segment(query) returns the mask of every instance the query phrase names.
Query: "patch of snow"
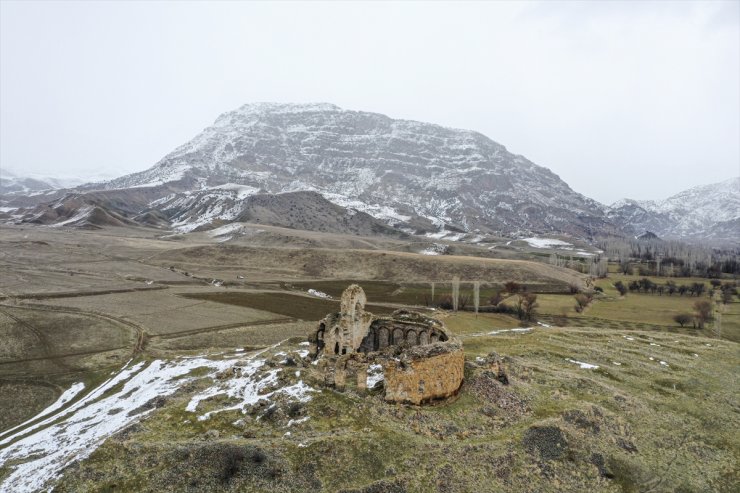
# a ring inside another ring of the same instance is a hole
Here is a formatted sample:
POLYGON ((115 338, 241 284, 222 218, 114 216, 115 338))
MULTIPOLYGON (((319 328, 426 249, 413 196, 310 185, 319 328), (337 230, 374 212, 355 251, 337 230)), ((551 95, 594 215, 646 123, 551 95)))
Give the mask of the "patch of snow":
MULTIPOLYGON (((85 387, 84 383, 79 382, 73 384, 70 388, 63 392, 59 398, 52 404, 28 420, 14 427, 0 433, 0 438, 5 435, 6 435, 27 425, 32 422, 37 420, 60 409, 69 402, 82 391, 85 387)), ((1 444, 6 443, 4 440, 1 444)))
POLYGON ((81 208, 80 208, 78 212, 72 217, 66 220, 52 224, 51 227, 59 227, 74 223, 82 220, 88 217, 93 210, 93 206, 86 206, 81 208))
POLYGON ((142 407, 154 398, 173 394, 187 379, 180 378, 195 368, 208 365, 209 361, 196 358, 167 362, 156 360, 147 365, 143 361, 131 367, 124 366, 116 376, 103 383, 78 402, 32 427, 7 438, 6 441, 19 439, 0 452, 0 464, 10 464, 9 471, 0 487, 1 491, 32 492, 43 490, 46 484, 56 478, 61 470, 72 462, 86 458, 107 438, 151 411, 142 407), (123 385, 118 392, 102 398, 103 394, 119 384, 123 385))
POLYGON ((612 362, 614 365, 621 366, 621 363, 619 362, 613 362, 615 361, 612 362))
POLYGON ((368 389, 374 388, 376 384, 384 380, 384 376, 383 369, 382 365, 378 364, 373 364, 368 366, 366 385, 368 389))
MULTIPOLYGON (((6 437, 0 443, 5 446, 0 452, 0 466, 7 466, 7 472, 0 486, 0 491, 11 491, 20 493, 44 491, 66 466, 73 462, 85 459, 107 438, 150 413, 155 408, 144 405, 158 397, 172 395, 178 388, 196 378, 214 378, 218 373, 230 368, 239 369, 236 377, 225 380, 215 380, 214 385, 195 395, 187 405, 187 410, 195 413, 200 402, 214 395, 225 395, 237 400, 237 404, 226 409, 238 409, 247 403, 281 394, 305 402, 315 390, 300 381, 293 385, 275 388, 278 382, 277 375, 280 370, 272 370, 258 377, 255 375, 265 362, 252 359, 245 362, 244 355, 235 354, 231 359, 212 359, 199 356, 147 362, 127 363, 116 373, 73 404, 64 407, 85 389, 82 383, 75 383, 53 404, 26 423, 5 432, 6 437), (210 372, 204 377, 191 377, 187 374, 198 368, 207 368, 210 372), (45 417, 28 428, 17 431, 19 427, 45 417), (269 385, 271 392, 260 394, 269 385)), ((198 418, 205 419, 211 414, 225 409, 218 409, 198 418)), ((269 348, 250 356, 255 358, 269 348)))
POLYGON ((319 298, 328 299, 332 299, 332 297, 326 293, 323 292, 318 290, 312 289, 308 289, 308 294, 319 298))
POLYGON ((537 322, 537 324, 545 328, 550 328, 551 326, 547 324, 541 322, 537 322))
POLYGON ((667 362, 661 360, 659 363, 661 364, 659 365, 665 366, 669 366, 667 362))
POLYGON ((599 366, 567 358, 565 360, 571 363, 579 365, 581 369, 595 369, 599 368, 599 366))
POLYGON ((552 248, 573 247, 573 244, 558 239, 544 238, 533 237, 522 239, 526 242, 532 247, 539 248, 552 248))
POLYGON ((532 328, 514 328, 510 329, 507 329, 495 330, 487 333, 487 335, 495 335, 501 333, 509 332, 520 333, 526 333, 530 332, 534 329, 532 328))
POLYGON ((622 336, 626 339, 630 341, 634 341, 635 339, 633 337, 627 336, 622 336))
POLYGON ((305 422, 309 420, 311 418, 308 416, 307 416, 297 419, 290 419, 286 426, 286 427, 290 427, 295 424, 300 424, 305 422))
POLYGON ((305 341, 298 344, 300 346, 308 346, 311 344, 307 341, 305 341))

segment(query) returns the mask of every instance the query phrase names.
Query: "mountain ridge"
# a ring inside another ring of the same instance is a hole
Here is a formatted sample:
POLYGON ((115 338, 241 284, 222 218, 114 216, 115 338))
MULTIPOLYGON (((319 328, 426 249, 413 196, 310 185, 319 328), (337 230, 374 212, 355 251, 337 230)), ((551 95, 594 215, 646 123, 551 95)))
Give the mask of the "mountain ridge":
MULTIPOLYGON (((589 239, 603 234, 636 235, 648 230, 665 237, 737 239, 737 224, 740 218, 737 178, 722 182, 728 190, 713 194, 711 185, 695 187, 662 201, 621 200, 608 207, 573 190, 555 173, 526 159, 478 132, 410 120, 394 119, 383 114, 343 109, 331 103, 249 103, 219 115, 212 124, 162 158, 150 168, 106 181, 86 184, 70 190, 75 193, 93 194, 96 207, 105 207, 104 195, 116 196, 111 212, 136 221, 146 213, 145 225, 169 226, 181 231, 213 227, 237 219, 250 195, 316 192, 333 205, 367 214, 404 233, 437 235, 444 231, 511 236, 526 234, 566 234, 589 239), (116 210, 124 194, 131 193, 141 210, 116 210), (151 200, 142 206, 140 198, 145 195, 151 200), (688 203, 693 204, 688 212, 683 206, 688 203), (716 205, 724 199, 728 206, 716 205)), ((62 199, 69 190, 57 190, 39 196, 49 203, 62 199)), ((27 207, 30 199, 10 194, 12 205, 27 207)))

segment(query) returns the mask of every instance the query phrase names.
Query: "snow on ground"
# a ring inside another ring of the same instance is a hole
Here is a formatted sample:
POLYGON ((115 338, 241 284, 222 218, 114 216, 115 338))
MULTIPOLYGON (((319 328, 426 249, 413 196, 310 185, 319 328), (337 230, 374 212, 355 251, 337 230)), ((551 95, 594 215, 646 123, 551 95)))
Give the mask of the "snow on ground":
POLYGON ((318 290, 312 289, 308 289, 308 294, 309 294, 316 297, 327 299, 332 299, 332 297, 326 293, 323 292, 318 290))
POLYGON ((424 234, 425 237, 432 239, 443 239, 449 241, 459 241, 467 235, 467 233, 458 233, 443 229, 437 232, 424 234))
POLYGON ((84 219, 87 218, 92 211, 94 206, 85 206, 80 209, 77 214, 70 218, 66 220, 53 224, 52 227, 60 227, 69 224, 71 224, 84 219))
POLYGON ((243 409, 249 402, 281 395, 293 400, 307 401, 314 390, 302 381, 283 387, 279 386, 277 375, 282 369, 273 369, 261 375, 257 372, 265 362, 254 359, 259 353, 246 358, 243 353, 231 353, 217 360, 200 356, 167 360, 142 361, 134 364, 130 361, 108 379, 75 402, 70 402, 80 395, 85 386, 78 382, 64 392, 56 402, 25 423, 5 432, 6 437, 0 440, 0 467, 7 466, 7 473, 0 487, 0 491, 12 491, 18 493, 43 491, 59 475, 61 470, 74 461, 85 459, 107 438, 150 413, 156 406, 146 405, 156 398, 171 395, 180 387, 196 378, 212 378, 227 369, 234 369, 234 378, 214 380, 213 386, 194 396, 186 408, 190 411, 196 411, 200 403, 209 397, 222 394, 236 400, 237 404, 222 409, 212 410, 198 418, 205 419, 213 413, 229 409, 243 409), (193 377, 188 375, 197 368, 205 368, 209 370, 206 376, 193 377), (35 424, 21 429, 27 422, 35 424))
MULTIPOLYGON (((63 407, 81 392, 85 387, 84 383, 80 382, 74 384, 68 389, 51 405, 32 418, 10 429, 0 433, 0 438, 18 429, 25 427, 33 421, 37 420, 54 412, 63 407)), ((8 438, 0 441, 0 445, 9 442, 8 438)))
POLYGON ((238 232, 243 228, 243 225, 239 223, 230 223, 207 232, 208 236, 213 237, 228 235, 238 232))
POLYGON ((264 364, 264 360, 250 361, 246 365, 234 367, 235 377, 224 380, 192 397, 185 409, 190 412, 196 412, 200 403, 217 395, 223 395, 238 402, 235 404, 199 415, 197 419, 201 421, 209 419, 213 414, 225 411, 236 410, 246 413, 246 407, 264 399, 269 399, 279 394, 283 394, 301 402, 310 400, 309 393, 315 391, 301 380, 293 385, 282 387, 272 391, 264 392, 269 389, 276 387, 278 383, 278 375, 283 369, 272 369, 259 378, 255 378, 255 374, 264 364))
POLYGON ((571 363, 579 365, 581 369, 598 369, 599 367, 598 365, 594 365, 592 364, 579 361, 567 358, 565 360, 571 363))
POLYGON ((236 192, 236 200, 242 200, 246 198, 259 192, 261 189, 253 187, 247 185, 243 185, 231 183, 225 184, 213 187, 213 189, 222 190, 226 190, 236 192))
POLYGON ((547 238, 530 237, 522 240, 526 242, 531 246, 537 248, 552 248, 573 247, 573 244, 560 240, 547 238))
POLYGON ((373 364, 368 367, 366 384, 368 389, 374 388, 376 384, 384 380, 384 376, 383 369, 382 365, 378 364, 373 364))
POLYGON ((507 329, 495 330, 487 333, 487 335, 495 335, 501 333, 509 332, 520 333, 526 333, 530 332, 534 329, 532 328, 514 328, 510 329, 507 329))

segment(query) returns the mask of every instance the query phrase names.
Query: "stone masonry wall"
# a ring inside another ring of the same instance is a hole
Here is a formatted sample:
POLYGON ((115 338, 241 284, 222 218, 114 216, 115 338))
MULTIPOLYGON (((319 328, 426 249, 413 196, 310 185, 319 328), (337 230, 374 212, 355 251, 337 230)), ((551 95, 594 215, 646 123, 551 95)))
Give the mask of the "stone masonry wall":
POLYGON ((418 356, 406 361, 400 361, 390 360, 384 364, 385 386, 385 400, 393 402, 400 402, 418 405, 432 400, 445 398, 456 394, 463 382, 465 358, 462 346, 454 343, 434 344, 435 351, 427 356, 418 356), (443 349, 439 346, 449 346, 443 349))

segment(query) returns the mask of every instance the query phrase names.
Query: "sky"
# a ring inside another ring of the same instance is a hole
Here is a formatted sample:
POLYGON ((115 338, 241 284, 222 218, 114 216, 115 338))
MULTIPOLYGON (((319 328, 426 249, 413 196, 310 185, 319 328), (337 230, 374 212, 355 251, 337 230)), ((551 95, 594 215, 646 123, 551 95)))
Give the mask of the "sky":
POLYGON ((740 175, 740 1, 460 2, 85 2, 0 0, 0 169, 26 175, 111 177, 145 169, 212 123, 218 115, 249 102, 330 102, 345 108, 475 130, 560 175, 574 190, 607 204, 621 198, 661 199, 693 186, 721 181, 740 175))

